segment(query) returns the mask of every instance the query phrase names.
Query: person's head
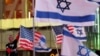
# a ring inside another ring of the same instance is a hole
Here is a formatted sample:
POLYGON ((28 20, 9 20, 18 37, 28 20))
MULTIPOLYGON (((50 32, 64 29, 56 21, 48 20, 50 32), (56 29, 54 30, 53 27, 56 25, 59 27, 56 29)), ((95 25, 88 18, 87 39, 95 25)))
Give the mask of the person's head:
POLYGON ((12 35, 9 35, 9 42, 12 42, 14 39, 12 35))

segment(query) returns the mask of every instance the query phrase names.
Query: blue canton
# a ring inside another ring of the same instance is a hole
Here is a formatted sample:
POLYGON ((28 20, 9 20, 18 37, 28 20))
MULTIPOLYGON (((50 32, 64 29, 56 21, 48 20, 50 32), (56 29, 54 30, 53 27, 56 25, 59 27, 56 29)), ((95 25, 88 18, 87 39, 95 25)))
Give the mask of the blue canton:
POLYGON ((25 28, 24 26, 21 26, 21 30, 20 28, 21 34, 21 38, 23 38, 27 39, 31 41, 33 41, 33 31, 30 29, 25 28))
POLYGON ((70 10, 69 6, 71 3, 72 2, 68 2, 65 0, 57 0, 57 4, 58 2, 57 7, 59 10, 60 8, 63 13, 65 9, 70 10))
POLYGON ((79 46, 79 50, 77 54, 80 56, 89 56, 89 52, 90 52, 88 49, 83 46, 79 46), (83 54, 80 52, 84 49, 86 49, 86 53, 84 54, 83 54))

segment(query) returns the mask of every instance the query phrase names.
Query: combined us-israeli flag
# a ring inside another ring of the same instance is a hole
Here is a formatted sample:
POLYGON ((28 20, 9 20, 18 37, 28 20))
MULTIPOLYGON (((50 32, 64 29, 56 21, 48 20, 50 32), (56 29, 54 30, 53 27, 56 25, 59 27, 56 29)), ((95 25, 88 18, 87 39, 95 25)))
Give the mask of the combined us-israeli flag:
POLYGON ((77 0, 79 1, 75 0, 36 0, 35 11, 35 17, 34 15, 35 22, 38 24, 39 23, 43 24, 41 23, 51 23, 49 25, 59 24, 63 25, 61 24, 69 24, 79 26, 83 25, 81 26, 89 26, 94 24, 95 16, 95 12, 97 8, 99 5, 97 3, 88 1, 89 0, 77 0))
POLYGON ((44 35, 43 34, 40 40, 40 42, 35 45, 35 51, 38 52, 49 52, 53 49, 49 48, 48 47, 46 44, 46 39, 44 35))
POLYGON ((81 41, 86 41, 87 40, 86 36, 87 37, 86 35, 85 28, 84 26, 79 26, 67 25, 67 28, 70 34, 71 34, 77 39, 81 41))
POLYGON ((82 41, 81 43, 78 39, 73 38, 73 36, 71 36, 67 29, 68 28, 64 28, 63 32, 64 38, 62 43, 61 54, 63 56, 99 56, 96 54, 84 45, 83 45, 82 41))

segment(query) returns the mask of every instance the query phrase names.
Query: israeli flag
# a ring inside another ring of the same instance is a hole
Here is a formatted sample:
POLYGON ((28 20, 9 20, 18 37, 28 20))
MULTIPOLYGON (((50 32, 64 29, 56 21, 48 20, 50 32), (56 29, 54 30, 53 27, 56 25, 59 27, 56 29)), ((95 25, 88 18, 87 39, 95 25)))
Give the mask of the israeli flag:
POLYGON ((41 37, 41 38, 39 43, 35 45, 35 51, 38 52, 49 52, 53 49, 47 47, 46 43, 46 39, 44 35, 41 37))
POLYGON ((86 41, 87 39, 86 40, 87 35, 86 37, 85 27, 83 26, 77 26, 69 25, 65 25, 68 30, 68 31, 70 34, 71 36, 71 33, 74 37, 75 38, 81 41, 86 41))
POLYGON ((85 28, 82 26, 74 26, 73 33, 72 34, 78 39, 82 41, 86 41, 87 37, 86 39, 87 36, 86 35, 85 28))
POLYGON ((36 21, 34 21, 38 26, 40 23, 40 26, 45 26, 52 25, 50 26, 56 25, 69 24, 79 26, 83 25, 81 26, 90 26, 94 24, 95 16, 95 12, 98 6, 99 6, 98 4, 94 2, 90 2, 87 0, 77 0, 79 1, 75 0, 36 0, 35 13, 34 20, 36 21), (49 25, 46 25, 47 24, 49 25))
POLYGON ((61 55, 64 56, 99 56, 84 45, 84 44, 77 39, 73 38, 73 36, 71 36, 67 29, 68 28, 64 28, 63 33, 64 37, 61 50, 61 55))

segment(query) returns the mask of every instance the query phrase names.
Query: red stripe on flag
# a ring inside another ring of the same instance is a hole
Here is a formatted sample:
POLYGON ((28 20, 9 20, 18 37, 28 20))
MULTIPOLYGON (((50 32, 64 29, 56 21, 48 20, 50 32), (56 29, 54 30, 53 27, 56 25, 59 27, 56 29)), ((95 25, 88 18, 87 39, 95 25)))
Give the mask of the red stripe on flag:
POLYGON ((19 38, 19 43, 18 47, 21 48, 30 49, 28 50, 33 50, 33 42, 23 38, 19 38))
POLYGON ((25 46, 19 46, 19 48, 23 48, 25 50, 33 50, 33 48, 29 48, 25 46))
POLYGON ((72 25, 67 25, 67 30, 68 28, 69 32, 73 33, 74 31, 74 26, 72 25))
POLYGON ((39 43, 37 42, 39 42, 41 37, 42 37, 42 34, 39 32, 35 32, 34 41, 35 42, 39 43))
POLYGON ((64 34, 60 34, 56 36, 56 42, 57 44, 61 44, 62 43, 63 35, 64 34))

